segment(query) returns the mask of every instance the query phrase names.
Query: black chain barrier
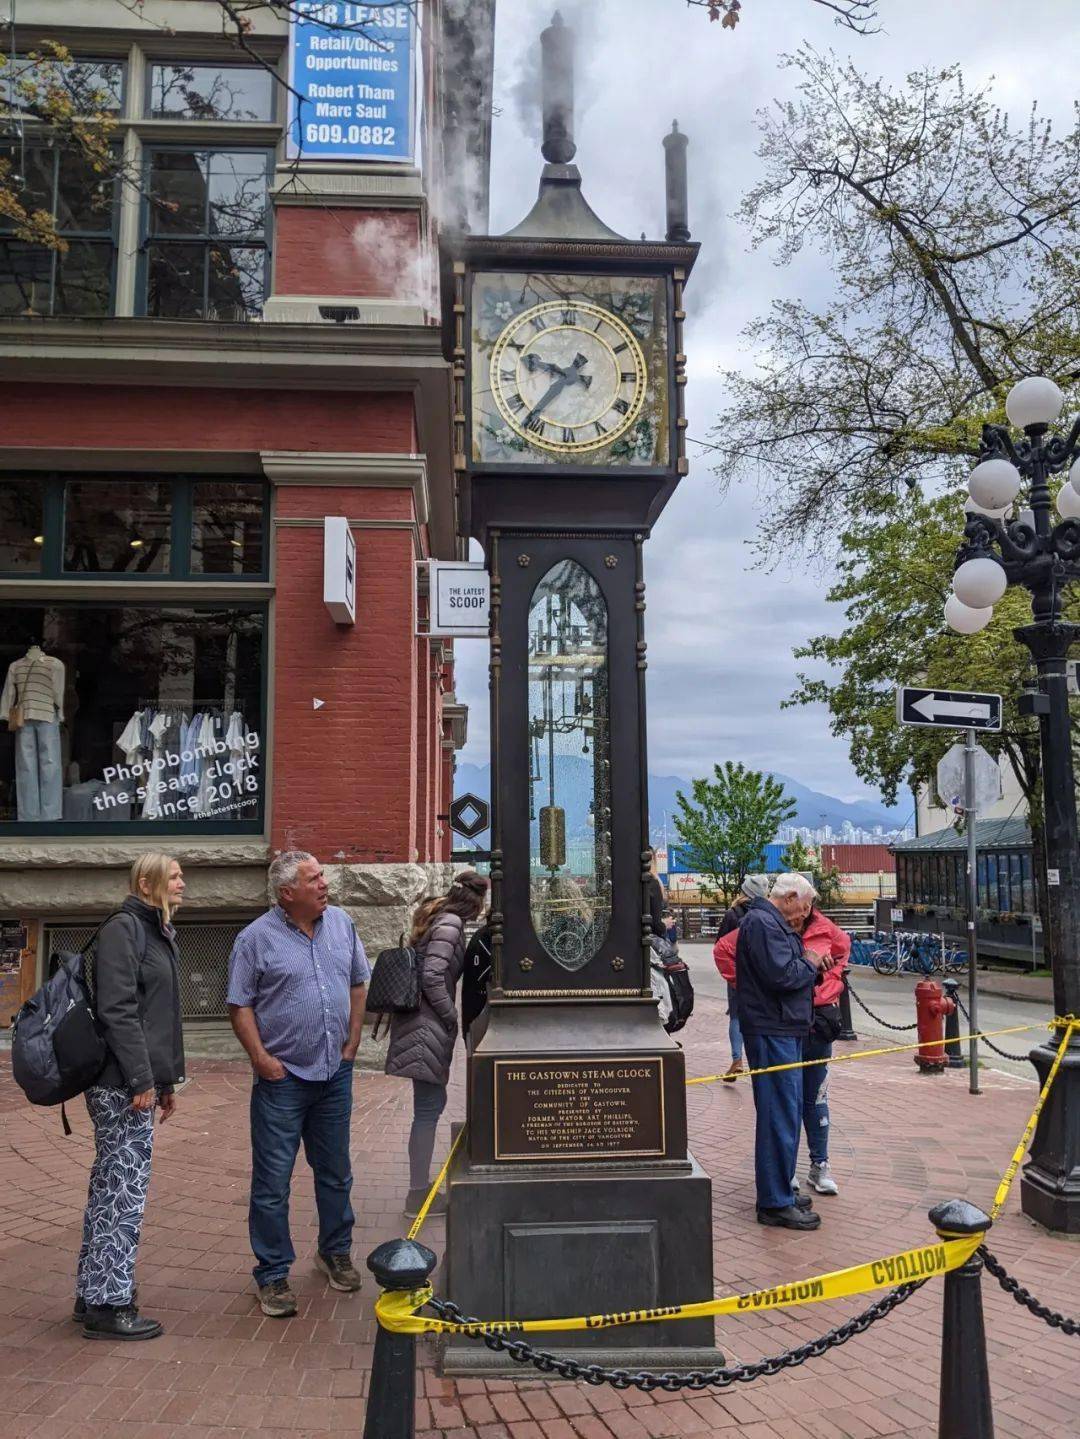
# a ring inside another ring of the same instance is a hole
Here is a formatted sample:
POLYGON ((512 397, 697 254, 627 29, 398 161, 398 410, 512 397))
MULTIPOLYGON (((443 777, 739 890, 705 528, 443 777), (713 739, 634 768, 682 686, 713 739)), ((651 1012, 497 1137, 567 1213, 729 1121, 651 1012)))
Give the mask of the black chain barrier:
MULTIPOLYGON (((608 1369, 596 1364, 585 1364, 535 1349, 523 1340, 515 1340, 500 1334, 482 1335, 484 1342, 491 1350, 507 1352, 515 1362, 532 1365, 542 1373, 553 1374, 565 1379, 578 1379, 595 1386, 606 1384, 620 1390, 635 1388, 645 1392, 661 1389, 670 1392, 723 1388, 773 1375, 821 1356, 866 1330, 901 1304, 928 1281, 924 1279, 894 1289, 859 1314, 817 1338, 778 1355, 751 1363, 683 1373, 633 1373, 624 1369, 608 1369)), ((481 1321, 466 1319, 452 1302, 432 1298, 428 1304, 441 1319, 457 1323, 475 1324, 481 1321)))
POLYGON ((1050 1326, 1070 1336, 1080 1335, 1080 1321, 1058 1313, 1040 1302, 1015 1278, 1009 1275, 1003 1266, 986 1246, 982 1244, 977 1252, 984 1262, 989 1273, 995 1277, 1004 1291, 1012 1296, 1014 1300, 1050 1326))
MULTIPOLYGON (((985 1037, 982 1037, 980 1042, 986 1044, 988 1048, 1002 1058, 1013 1062, 1020 1063, 1026 1062, 1029 1058, 1028 1054, 1018 1055, 1007 1052, 985 1037)), ((961 998, 956 993, 955 998, 960 1011, 968 1025, 970 1031, 971 1023, 969 1014, 961 998)), ((959 1038, 964 1041, 964 1035, 959 1038)))
POLYGON ((917 1029, 917 1021, 911 1024, 901 1025, 893 1024, 876 1014, 857 993, 851 985, 849 978, 848 983, 848 992, 866 1013, 877 1023, 886 1029, 898 1032, 905 1032, 917 1029))

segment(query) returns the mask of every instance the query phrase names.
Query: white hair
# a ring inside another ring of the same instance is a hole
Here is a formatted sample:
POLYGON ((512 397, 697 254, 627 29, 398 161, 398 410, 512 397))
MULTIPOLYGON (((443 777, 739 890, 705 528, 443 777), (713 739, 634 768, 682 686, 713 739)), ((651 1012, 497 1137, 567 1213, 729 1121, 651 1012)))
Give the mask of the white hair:
POLYGON ((818 897, 817 892, 812 884, 801 873, 785 873, 778 876, 773 883, 769 898, 791 896, 803 901, 811 902, 818 897))
POLYGON ((268 882, 271 894, 275 903, 280 901, 282 887, 291 887, 296 883, 300 866, 307 861, 318 863, 314 856, 308 852, 296 850, 281 852, 272 862, 268 871, 268 882))

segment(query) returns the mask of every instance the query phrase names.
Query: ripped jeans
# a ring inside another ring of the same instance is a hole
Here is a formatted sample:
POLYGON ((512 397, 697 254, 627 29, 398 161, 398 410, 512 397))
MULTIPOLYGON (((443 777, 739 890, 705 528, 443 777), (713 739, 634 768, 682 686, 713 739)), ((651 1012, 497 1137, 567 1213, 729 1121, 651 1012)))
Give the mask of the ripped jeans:
MULTIPOLYGON (((807 1139, 811 1163, 822 1164, 828 1161, 829 1124, 828 1087, 829 1066, 822 1064, 802 1071, 803 1089, 803 1124, 807 1139)), ((804 1041, 803 1059, 810 1060, 832 1057, 832 1043, 821 1040, 812 1034, 804 1041)))

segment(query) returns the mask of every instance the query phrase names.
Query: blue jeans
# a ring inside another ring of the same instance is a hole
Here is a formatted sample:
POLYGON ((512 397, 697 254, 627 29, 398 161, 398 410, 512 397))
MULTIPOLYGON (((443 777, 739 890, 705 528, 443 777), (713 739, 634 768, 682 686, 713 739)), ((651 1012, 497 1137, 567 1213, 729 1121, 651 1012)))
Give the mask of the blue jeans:
MULTIPOLYGON (((794 1198, 791 1181, 795 1172, 802 1111, 802 1071, 796 1069, 752 1077, 756 1116, 755 1143, 755 1176, 758 1208, 784 1208, 792 1205, 794 1198)), ((743 1038, 751 1070, 802 1060, 802 1037, 745 1034, 743 1038)))
POLYGON ((408 1145, 410 1172, 410 1190, 427 1189, 430 1183, 430 1170, 438 1121, 447 1103, 447 1085, 413 1079, 414 1112, 408 1145))
POLYGON ((15 733, 15 771, 18 820, 26 822, 62 820, 62 782, 59 722, 30 719, 15 733))
MULTIPOLYGON (((828 1065, 822 1064, 802 1071, 803 1083, 802 1119, 806 1134, 811 1162, 815 1164, 827 1163, 828 1158, 829 1117, 828 1096, 828 1065)), ((812 1034, 804 1042, 803 1059, 808 1060, 827 1058, 832 1056, 832 1043, 821 1040, 812 1034)))
POLYGON ((729 1019, 728 1030, 732 1061, 740 1061, 743 1056, 743 1039, 738 1016, 737 1006, 736 989, 734 985, 728 984, 727 988, 728 996, 728 1015, 729 1019))
POLYGON ((250 1097, 252 1176, 249 1212, 249 1239, 257 1261, 253 1273, 259 1287, 287 1276, 295 1257, 289 1230, 289 1203, 291 1179, 301 1140, 313 1175, 319 1223, 318 1251, 324 1255, 349 1254, 354 1220, 350 1199, 352 1177, 349 1147, 354 1062, 343 1061, 330 1081, 305 1081, 287 1071, 282 1079, 270 1082, 256 1076, 250 1097))

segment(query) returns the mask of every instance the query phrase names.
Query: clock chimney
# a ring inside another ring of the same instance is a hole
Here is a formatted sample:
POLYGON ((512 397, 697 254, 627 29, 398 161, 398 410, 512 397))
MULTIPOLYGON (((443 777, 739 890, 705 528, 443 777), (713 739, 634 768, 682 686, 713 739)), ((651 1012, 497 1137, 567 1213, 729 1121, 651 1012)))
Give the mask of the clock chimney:
POLYGON ((574 104, 573 33, 565 24, 560 13, 556 10, 550 26, 541 34, 542 57, 543 155, 545 160, 554 164, 569 164, 575 156, 576 146, 573 136, 574 104))
POLYGON ((687 178, 687 155, 688 137, 679 130, 678 122, 673 120, 671 132, 664 136, 666 195, 666 238, 668 242, 684 243, 689 241, 687 178))

